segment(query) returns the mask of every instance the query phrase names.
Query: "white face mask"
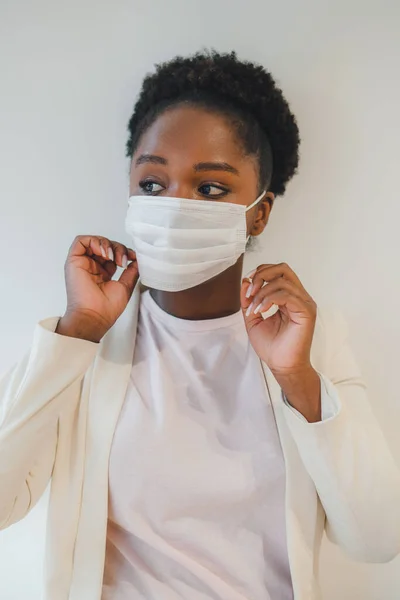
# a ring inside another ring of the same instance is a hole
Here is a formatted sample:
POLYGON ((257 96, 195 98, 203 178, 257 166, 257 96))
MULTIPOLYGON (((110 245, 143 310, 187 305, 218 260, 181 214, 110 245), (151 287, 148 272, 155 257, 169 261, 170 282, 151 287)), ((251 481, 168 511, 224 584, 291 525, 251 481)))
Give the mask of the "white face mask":
POLYGON ((180 291, 199 285, 224 271, 237 262, 238 258, 244 253, 248 237, 246 239, 246 213, 262 199, 265 191, 251 205, 247 206, 218 201, 149 196, 130 196, 125 224, 126 230, 133 240, 133 248, 136 252, 141 282, 147 287, 167 291, 180 291))

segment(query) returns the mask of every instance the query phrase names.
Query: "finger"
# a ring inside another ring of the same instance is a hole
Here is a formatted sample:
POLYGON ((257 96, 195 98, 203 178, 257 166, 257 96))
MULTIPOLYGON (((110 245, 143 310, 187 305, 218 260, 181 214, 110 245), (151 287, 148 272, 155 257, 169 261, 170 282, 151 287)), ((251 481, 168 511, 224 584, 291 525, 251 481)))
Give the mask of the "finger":
POLYGON ((300 280, 291 268, 285 263, 281 263, 274 265, 260 265, 257 270, 252 279, 252 285, 251 292, 253 296, 262 288, 264 284, 269 282, 279 277, 287 279, 305 291, 303 286, 300 280))
POLYGON ((112 251, 113 259, 114 261, 119 267, 126 268, 128 264, 128 250, 126 246, 116 241, 110 241, 110 247, 112 251))
POLYGON ((90 256, 95 256, 101 258, 107 259, 106 254, 102 251, 101 236, 96 236, 89 235, 85 236, 77 236, 74 240, 70 248, 69 253, 69 258, 72 258, 85 255, 90 256))
POLYGON ((104 263, 103 268, 106 272, 110 280, 114 276, 117 269, 117 267, 115 263, 111 261, 108 261, 104 263))
POLYGON ((254 289, 249 298, 253 300, 254 306, 258 306, 265 298, 281 290, 284 290, 292 294, 301 298, 305 301, 312 301, 312 299, 304 289, 285 279, 281 277, 278 277, 262 287, 257 293, 253 295, 254 289))
POLYGON ((109 260, 113 261, 114 259, 114 253, 111 247, 111 241, 106 238, 100 237, 102 238, 99 238, 101 254, 105 260, 109 260))
POLYGON ((240 300, 242 309, 246 311, 248 307, 252 302, 252 298, 248 297, 247 296, 247 292, 252 282, 248 279, 243 279, 241 288, 240 293, 240 300))
POLYGON ((132 249, 128 249, 125 245, 116 241, 110 240, 106 238, 101 238, 101 243, 106 255, 108 260, 115 262, 119 267, 126 268, 129 260, 136 260, 136 255, 132 249))
POLYGON ((253 299, 246 297, 246 293, 251 283, 248 279, 244 279, 242 283, 240 295, 241 303, 242 310, 246 325, 247 328, 258 324, 258 322, 262 322, 264 319, 260 311, 254 315, 254 308, 253 299))
POLYGON ((132 248, 127 248, 128 254, 128 259, 129 261, 133 261, 136 260, 136 252, 131 249, 132 248))
POLYGON ((278 306, 281 311, 283 309, 292 321, 298 322, 306 317, 307 318, 314 318, 315 314, 314 306, 309 302, 285 290, 279 290, 267 296, 266 296, 260 304, 256 306, 255 303, 251 303, 246 312, 246 316, 255 315, 261 315, 262 312, 265 312, 274 305, 278 306))
POLYGON ((92 248, 88 248, 87 252, 87 256, 92 260, 103 266, 105 266, 107 262, 110 262, 108 258, 104 258, 103 255, 100 256, 93 251, 92 248))
POLYGON ((243 279, 242 284, 240 291, 240 302, 242 309, 245 324, 248 331, 250 326, 256 325, 258 321, 262 322, 263 318, 260 312, 256 315, 250 310, 253 306, 253 299, 246 296, 246 293, 252 282, 248 279, 243 279))
POLYGON ((135 260, 136 256, 132 249, 128 250, 126 246, 118 242, 109 240, 109 239, 102 236, 77 236, 72 245, 70 251, 70 256, 81 256, 86 254, 103 264, 103 261, 111 261, 125 269, 128 263, 128 259, 135 260))
POLYGON ((131 296, 139 277, 137 262, 133 260, 123 272, 120 277, 118 281, 125 286, 128 294, 128 299, 131 296))
POLYGON ((89 273, 93 276, 96 283, 106 282, 112 279, 114 275, 117 268, 115 263, 103 259, 93 255, 92 257, 86 256, 82 259, 87 261, 84 267, 87 271, 89 273))
POLYGON ((251 283, 249 279, 243 279, 242 286, 240 292, 240 300, 245 324, 248 332, 249 330, 263 322, 264 318, 261 312, 259 310, 255 315, 254 310, 255 306, 253 302, 253 298, 249 298, 246 296, 246 292, 249 287, 251 283))
MULTIPOLYGON (((115 254, 117 249, 115 248, 116 242, 113 242, 107 238, 101 237, 100 240, 102 255, 108 260, 114 262, 118 264, 115 254)), ((121 266, 123 265, 119 265, 117 266, 121 266)))

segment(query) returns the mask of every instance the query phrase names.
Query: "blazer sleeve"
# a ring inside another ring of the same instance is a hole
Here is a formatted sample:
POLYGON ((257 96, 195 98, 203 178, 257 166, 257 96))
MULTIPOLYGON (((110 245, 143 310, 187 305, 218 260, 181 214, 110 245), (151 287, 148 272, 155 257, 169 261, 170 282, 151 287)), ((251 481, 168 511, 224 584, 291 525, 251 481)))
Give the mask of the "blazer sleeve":
POLYGON ((73 408, 79 400, 82 380, 97 351, 98 345, 92 342, 59 335, 54 333, 59 318, 52 318, 39 323, 36 328, 30 352, 7 374, 0 379, 0 529, 3 529, 23 518, 41 497, 51 477, 57 446, 58 419, 62 412, 73 408))
POLYGON ((343 318, 337 314, 331 325, 331 351, 325 361, 325 373, 320 373, 322 394, 328 395, 332 404, 337 407, 332 417, 317 423, 309 423, 288 406, 284 405, 285 417, 303 462, 314 483, 326 515, 326 532, 329 539, 338 545, 354 559, 366 562, 388 562, 400 553, 400 473, 370 406, 366 394, 365 386, 347 340, 347 328, 343 318))

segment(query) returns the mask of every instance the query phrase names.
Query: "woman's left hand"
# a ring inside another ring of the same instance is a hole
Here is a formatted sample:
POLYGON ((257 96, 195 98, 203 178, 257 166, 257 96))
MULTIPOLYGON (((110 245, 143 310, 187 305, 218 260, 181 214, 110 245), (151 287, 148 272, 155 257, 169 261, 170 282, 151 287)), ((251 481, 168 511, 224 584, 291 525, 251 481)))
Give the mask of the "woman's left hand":
POLYGON ((251 281, 247 278, 243 279, 241 290, 241 304, 250 341, 257 354, 268 366, 280 385, 290 403, 310 421, 320 420, 321 409, 320 392, 320 378, 311 365, 310 354, 318 308, 312 297, 307 293, 299 279, 289 266, 283 263, 276 265, 261 265, 252 273, 251 281), (263 319, 262 312, 266 312, 274 305, 278 305, 278 311, 267 319, 263 319))

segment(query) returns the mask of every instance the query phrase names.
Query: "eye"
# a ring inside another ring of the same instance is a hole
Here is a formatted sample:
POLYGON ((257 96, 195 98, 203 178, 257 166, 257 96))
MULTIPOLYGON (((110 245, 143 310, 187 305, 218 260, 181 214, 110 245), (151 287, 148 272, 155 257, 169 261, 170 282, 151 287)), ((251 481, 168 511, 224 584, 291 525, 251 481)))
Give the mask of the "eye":
POLYGON ((162 185, 154 181, 150 180, 140 181, 139 186, 144 193, 150 195, 156 195, 156 194, 164 189, 162 185))
POLYGON ((202 184, 198 189, 201 194, 208 197, 215 198, 221 197, 227 194, 230 191, 225 188, 224 187, 210 184, 202 184))

